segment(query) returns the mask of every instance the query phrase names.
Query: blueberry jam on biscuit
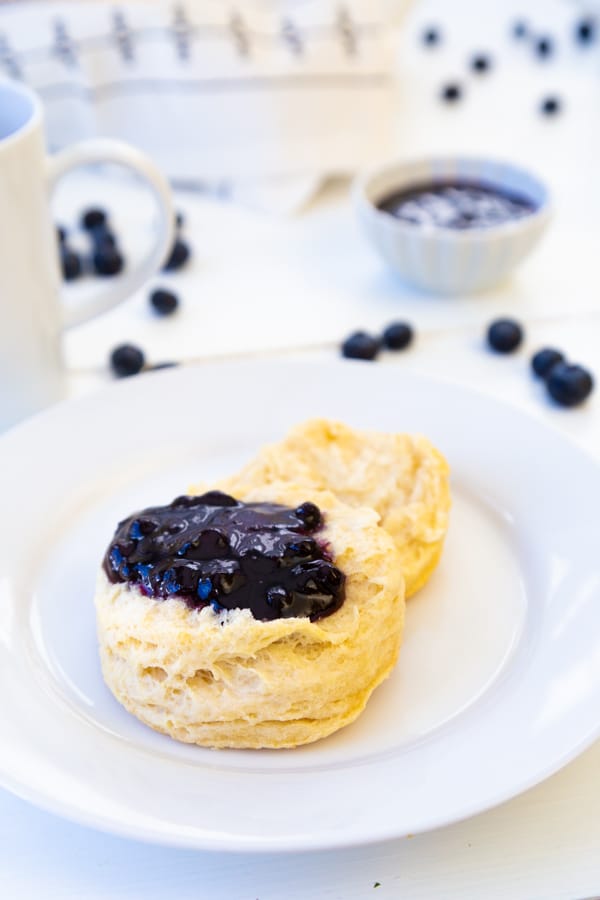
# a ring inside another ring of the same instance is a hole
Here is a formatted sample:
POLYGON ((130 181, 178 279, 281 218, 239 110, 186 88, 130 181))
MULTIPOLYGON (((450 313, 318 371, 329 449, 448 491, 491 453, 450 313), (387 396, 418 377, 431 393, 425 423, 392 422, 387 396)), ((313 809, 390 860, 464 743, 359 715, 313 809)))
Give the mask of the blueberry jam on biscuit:
POLYGON ((135 584, 145 595, 158 599, 178 597, 193 609, 211 605, 215 611, 248 608, 256 619, 267 620, 300 616, 315 620, 335 612, 343 604, 345 577, 334 565, 326 544, 310 536, 322 526, 322 514, 317 506, 306 501, 295 509, 272 503, 243 503, 220 491, 211 491, 199 496, 181 496, 166 506, 148 508, 121 521, 104 558, 104 569, 111 582, 135 584))

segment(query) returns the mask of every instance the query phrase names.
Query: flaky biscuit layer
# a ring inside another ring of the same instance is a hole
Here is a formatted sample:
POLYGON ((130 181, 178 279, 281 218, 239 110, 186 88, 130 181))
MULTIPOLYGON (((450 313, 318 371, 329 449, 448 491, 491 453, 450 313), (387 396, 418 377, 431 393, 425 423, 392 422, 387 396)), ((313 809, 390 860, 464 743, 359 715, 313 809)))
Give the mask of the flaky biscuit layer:
POLYGON ((307 489, 306 485, 275 482, 265 486, 240 486, 235 495, 241 500, 277 502, 294 507, 307 499, 317 504, 325 514, 325 527, 318 537, 328 542, 336 564, 346 575, 346 598, 340 610, 314 622, 302 617, 264 622, 256 620, 247 609, 216 613, 210 607, 193 611, 179 599, 157 600, 146 597, 135 587, 110 583, 102 571, 98 578, 96 604, 101 660, 105 681, 118 700, 144 723, 179 740, 214 747, 291 747, 319 739, 356 719, 375 687, 389 674, 398 657, 404 621, 404 585, 399 552, 389 534, 377 524, 378 515, 369 509, 350 508, 329 492, 307 489))

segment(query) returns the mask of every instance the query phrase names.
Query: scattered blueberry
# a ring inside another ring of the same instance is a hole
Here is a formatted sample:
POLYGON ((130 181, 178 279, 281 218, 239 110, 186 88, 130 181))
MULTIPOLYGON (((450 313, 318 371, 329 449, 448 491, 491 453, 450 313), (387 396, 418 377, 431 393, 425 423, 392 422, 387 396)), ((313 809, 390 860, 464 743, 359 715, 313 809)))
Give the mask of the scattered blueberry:
POLYGON ((359 331, 352 334, 343 342, 341 350, 344 357, 354 359, 366 360, 370 361, 375 359, 380 349, 380 343, 378 339, 362 331, 359 331))
POLYGON ((92 257, 93 268, 98 275, 105 276, 113 276, 121 272, 124 266, 124 260, 120 253, 116 250, 110 247, 101 247, 95 250, 92 257))
POLYGON ((443 86, 440 96, 446 102, 453 103, 459 101, 462 96, 462 89, 460 85, 456 83, 450 83, 443 86))
POLYGON ((546 384, 550 396, 561 406, 571 407, 582 403, 592 392, 594 384, 591 374, 584 368, 578 365, 571 365, 565 362, 560 362, 553 366, 547 379, 546 384))
POLYGON ((495 351, 501 353, 509 353, 514 351, 521 344, 523 337, 523 329, 515 320, 509 319, 498 319, 490 324, 487 334, 487 340, 490 347, 495 351))
POLYGON ((545 379, 556 364, 564 361, 564 355, 559 351, 553 348, 543 348, 533 355, 531 362, 532 368, 535 374, 540 377, 545 379))
POLYGON ((540 106, 540 111, 547 116, 554 116, 560 113, 562 105, 560 98, 556 96, 549 96, 544 98, 540 106))
POLYGON ((478 74, 483 74, 489 71, 492 64, 490 55, 481 53, 475 55, 471 60, 471 69, 478 74))
POLYGON ((387 326, 383 332, 382 337, 382 341, 385 347, 390 350, 402 350, 409 346, 413 339, 414 333, 410 324, 403 322, 395 322, 387 326))
POLYGON ((527 22, 523 20, 518 20, 513 24, 512 31, 512 36, 518 39, 522 39, 527 36, 529 31, 527 22))
POLYGON ((112 352, 110 358, 111 367, 115 375, 119 377, 125 377, 138 374, 144 366, 145 360, 144 353, 136 346, 129 344, 124 344, 115 348, 112 352))
POLYGON ((56 227, 56 231, 59 243, 62 244, 65 242, 67 235, 67 231, 63 226, 57 225, 56 227))
POLYGON ((163 271, 174 271, 179 269, 185 265, 190 256, 190 249, 187 243, 177 237, 169 256, 163 267, 163 271))
POLYGON ((101 226, 90 231, 95 250, 117 249, 117 241, 113 232, 109 229, 103 226, 101 226))
POLYGON ((167 316, 175 312, 179 304, 179 300, 175 294, 165 289, 155 289, 150 295, 149 300, 153 309, 158 315, 167 316))
POLYGON ((70 281, 79 277, 82 272, 82 267, 79 255, 70 249, 64 244, 62 244, 60 253, 61 259, 61 265, 63 277, 66 281, 70 281))
POLYGON ((578 21, 575 26, 575 39, 582 44, 587 44, 591 43, 596 39, 597 31, 597 24, 595 18, 587 17, 578 21))
POLYGON ((441 39, 441 33, 440 29, 434 26, 429 26, 423 31, 422 38, 423 43, 427 46, 434 46, 440 43, 441 39))
POLYGON ((537 55, 542 58, 546 58, 553 54, 554 48, 554 40, 549 36, 540 36, 535 40, 534 47, 537 55))
POLYGON ((81 223, 82 228, 86 230, 92 230, 105 225, 107 221, 107 215, 105 211, 99 208, 89 208, 82 214, 81 223))

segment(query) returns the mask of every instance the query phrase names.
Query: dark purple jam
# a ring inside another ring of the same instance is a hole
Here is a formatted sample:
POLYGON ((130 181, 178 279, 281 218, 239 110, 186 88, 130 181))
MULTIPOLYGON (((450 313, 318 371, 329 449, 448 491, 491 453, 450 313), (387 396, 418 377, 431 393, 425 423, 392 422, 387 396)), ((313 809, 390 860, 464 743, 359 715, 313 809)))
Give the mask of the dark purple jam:
POLYGON ((404 222, 425 227, 437 227, 461 230, 490 227, 517 220, 534 212, 536 208, 533 202, 523 197, 487 184, 464 181, 454 181, 419 185, 387 195, 377 205, 379 209, 404 222))
POLYGON ((199 496, 181 496, 167 506, 148 508, 121 521, 104 558, 104 568, 110 581, 134 584, 146 595, 158 599, 179 597, 193 609, 211 605, 216 611, 249 608, 256 619, 267 620, 299 616, 315 620, 334 612, 343 604, 345 576, 334 565, 326 544, 311 536, 323 526, 322 514, 316 505, 307 502, 294 509, 271 503, 243 503, 219 491, 212 491, 199 496))

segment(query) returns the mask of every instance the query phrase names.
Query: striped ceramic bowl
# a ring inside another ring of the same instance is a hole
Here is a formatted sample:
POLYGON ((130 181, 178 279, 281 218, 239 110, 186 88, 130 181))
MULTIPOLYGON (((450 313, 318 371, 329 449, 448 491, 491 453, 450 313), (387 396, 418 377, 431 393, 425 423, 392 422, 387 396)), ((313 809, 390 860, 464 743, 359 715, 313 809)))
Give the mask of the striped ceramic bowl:
POLYGON ((551 216, 549 191, 537 177, 515 165, 483 158, 455 157, 440 157, 409 162, 394 162, 376 168, 357 178, 354 187, 354 200, 358 215, 372 242, 383 257, 406 280, 428 291, 452 294, 474 292, 493 286, 504 279, 530 252, 540 238, 551 216), (480 183, 529 200, 534 208, 531 213, 503 224, 460 230, 429 225, 425 226, 402 221, 378 208, 378 204, 392 193, 413 187, 451 181, 480 183))

